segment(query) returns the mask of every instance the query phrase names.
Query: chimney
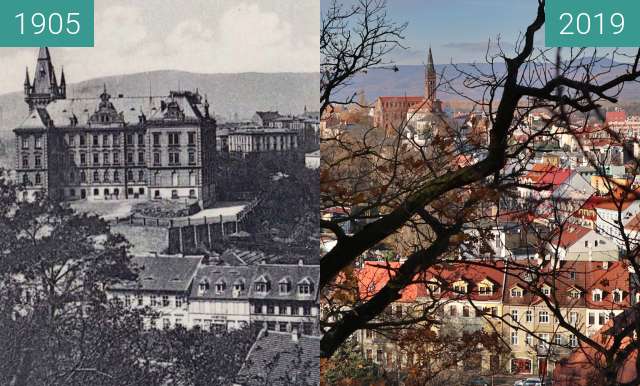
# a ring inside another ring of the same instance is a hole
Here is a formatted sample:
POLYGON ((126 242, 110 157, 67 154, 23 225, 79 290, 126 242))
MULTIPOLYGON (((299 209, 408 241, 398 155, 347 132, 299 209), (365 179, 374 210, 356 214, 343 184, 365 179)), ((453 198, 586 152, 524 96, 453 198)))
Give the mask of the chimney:
POLYGON ((298 343, 299 339, 298 330, 297 328, 293 328, 292 331, 292 340, 294 343, 298 343))

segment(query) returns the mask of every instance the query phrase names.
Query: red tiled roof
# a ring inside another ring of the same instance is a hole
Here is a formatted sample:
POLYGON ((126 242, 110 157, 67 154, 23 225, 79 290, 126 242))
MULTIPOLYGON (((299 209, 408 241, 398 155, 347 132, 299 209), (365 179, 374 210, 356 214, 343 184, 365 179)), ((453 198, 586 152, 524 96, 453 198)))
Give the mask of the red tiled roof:
POLYGON ((573 245, 591 231, 591 229, 577 225, 570 224, 572 225, 565 226, 562 230, 558 230, 559 238, 557 234, 553 239, 554 244, 564 248, 567 248, 573 245))
POLYGON ((378 97, 381 101, 388 102, 405 101, 413 103, 419 102, 425 99, 424 98, 423 96, 380 96, 378 97))
POLYGON ((622 122, 626 121, 626 115, 625 111, 611 111, 606 113, 606 119, 605 117, 606 122, 622 122))
MULTIPOLYGON (((591 346, 585 343, 581 343, 579 347, 573 351, 567 359, 556 364, 553 376, 553 384, 556 386, 585 386, 593 384, 594 370, 597 370, 596 364, 604 365, 605 359, 602 354, 591 346)), ((611 348, 615 336, 605 333, 616 325, 624 327, 632 323, 636 323, 639 316, 637 309, 630 309, 610 320, 599 330, 595 334, 591 336, 591 339, 604 347, 611 348)), ((620 383, 629 383, 637 379, 638 373, 635 365, 638 355, 638 350, 636 349, 631 351, 618 370, 616 381, 620 383)), ((633 341, 631 337, 627 337, 622 340, 619 350, 623 350, 626 347, 633 341)))
MULTIPOLYGON (((355 275, 357 279, 360 299, 364 300, 368 300, 386 285, 390 278, 394 277, 396 270, 400 267, 400 263, 396 262, 373 262, 367 261, 362 268, 356 270, 355 275)), ((419 292, 424 293, 424 285, 420 284, 413 284, 406 287, 402 292, 399 301, 406 302, 411 302, 416 300, 419 292)))
POLYGON ((534 164, 531 170, 526 174, 525 179, 531 180, 532 184, 545 185, 553 185, 555 188, 563 183, 571 176, 572 172, 570 169, 565 169, 557 168, 551 165, 545 164, 534 164))

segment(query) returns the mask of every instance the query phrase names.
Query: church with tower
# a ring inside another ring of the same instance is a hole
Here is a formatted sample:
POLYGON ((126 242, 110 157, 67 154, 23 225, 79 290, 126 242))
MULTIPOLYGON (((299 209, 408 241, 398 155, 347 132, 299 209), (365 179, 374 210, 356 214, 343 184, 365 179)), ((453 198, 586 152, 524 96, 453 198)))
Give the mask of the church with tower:
POLYGON ((129 200, 164 199, 199 204, 202 209, 211 206, 217 197, 214 173, 216 158, 216 122, 209 110, 209 102, 197 92, 172 91, 166 96, 111 96, 105 84, 96 91, 97 97, 68 98, 65 75, 63 70, 58 81, 50 52, 45 46, 39 50, 32 82, 27 68, 24 87, 26 118, 14 131, 16 138, 16 174, 19 182, 25 186, 22 199, 26 199, 43 193, 56 200, 129 200))
POLYGON ((384 96, 378 97, 375 103, 373 120, 375 127, 384 128, 389 134, 416 135, 422 135, 428 131, 436 129, 446 118, 442 107, 442 103, 437 97, 437 77, 431 48, 429 48, 424 77, 424 94, 420 96, 384 96))

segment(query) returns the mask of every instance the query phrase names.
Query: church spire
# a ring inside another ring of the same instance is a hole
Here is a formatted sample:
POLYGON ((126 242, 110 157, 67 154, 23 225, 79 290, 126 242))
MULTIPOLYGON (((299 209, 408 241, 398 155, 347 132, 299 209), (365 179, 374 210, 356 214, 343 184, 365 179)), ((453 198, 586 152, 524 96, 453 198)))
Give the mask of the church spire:
POLYGON ((435 73, 435 70, 433 57, 431 47, 429 47, 428 56, 428 63, 427 67, 428 72, 432 72, 435 73))
POLYGON ((24 85, 26 87, 31 85, 30 80, 28 67, 26 67, 26 73, 24 85))
POLYGON ((425 73, 424 96, 425 98, 432 107, 433 103, 436 99, 436 80, 437 76, 436 74, 432 52, 431 47, 429 47, 428 54, 428 59, 427 64, 425 68, 425 73))
POLYGON ((41 47, 38 53, 34 76, 33 84, 27 89, 26 83, 30 80, 28 74, 28 70, 25 82, 25 102, 29 105, 30 111, 37 107, 45 106, 55 99, 65 99, 66 93, 62 86, 66 81, 65 79, 59 86, 57 81, 54 67, 52 63, 51 56, 48 47, 41 47))

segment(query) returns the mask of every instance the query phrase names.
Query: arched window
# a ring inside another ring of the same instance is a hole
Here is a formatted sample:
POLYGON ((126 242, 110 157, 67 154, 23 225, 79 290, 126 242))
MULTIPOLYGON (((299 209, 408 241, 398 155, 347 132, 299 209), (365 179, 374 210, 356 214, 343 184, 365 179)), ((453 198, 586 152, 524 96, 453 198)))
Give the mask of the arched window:
POLYGON ((86 182, 86 175, 85 171, 81 171, 80 176, 81 182, 84 183, 86 182))
POLYGON ((99 182, 99 175, 98 171, 94 171, 93 176, 93 181, 95 182, 99 182))
POLYGON ((41 177, 40 173, 36 173, 35 178, 35 183, 36 185, 40 185, 42 183, 41 178, 41 177))
POLYGON ((105 182, 109 182, 110 180, 109 172, 106 169, 103 174, 103 181, 105 182))
POLYGON ((23 174, 23 184, 29 184, 30 181, 29 180, 28 174, 24 173, 26 174, 23 174))
POLYGON ((143 170, 139 170, 138 173, 138 181, 143 182, 144 180, 144 172, 143 170))
POLYGON ((133 181, 134 177, 133 172, 130 170, 128 170, 127 173, 127 180, 129 181, 133 181))
POLYGON ((120 182, 119 171, 115 170, 113 176, 114 182, 120 182))

